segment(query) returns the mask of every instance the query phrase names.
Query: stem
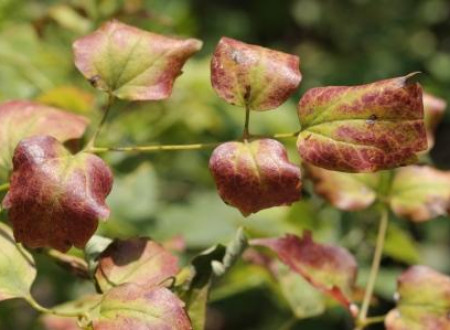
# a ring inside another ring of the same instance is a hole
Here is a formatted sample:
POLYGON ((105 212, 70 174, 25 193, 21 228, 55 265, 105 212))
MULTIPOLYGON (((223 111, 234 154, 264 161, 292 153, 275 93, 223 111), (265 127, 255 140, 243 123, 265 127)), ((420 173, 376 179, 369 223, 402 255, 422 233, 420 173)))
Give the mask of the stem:
POLYGON ((382 316, 369 317, 367 318, 363 321, 358 321, 358 329, 362 329, 369 325, 384 322, 386 315, 382 315, 382 316))
POLYGON ((219 145, 220 143, 200 143, 196 144, 191 144, 169 145, 158 145, 142 146, 120 147, 91 147, 85 150, 87 152, 100 153, 113 151, 116 152, 148 152, 167 151, 190 150, 197 150, 204 149, 213 148, 219 145))
POLYGON ((11 183, 3 183, 5 184, 1 184, 0 187, 0 192, 9 190, 10 184, 11 183))
POLYGON ((84 312, 63 312, 52 309, 49 309, 41 305, 30 295, 31 296, 25 297, 25 299, 30 305, 32 307, 37 311, 42 313, 55 315, 57 316, 66 317, 87 318, 88 318, 88 315, 84 312))
POLYGON ((90 278, 88 268, 86 261, 78 257, 62 253, 56 250, 52 249, 47 249, 42 251, 45 254, 49 257, 53 259, 62 267, 68 270, 76 276, 87 279, 90 278))
POLYGON ((250 113, 250 109, 248 105, 249 104, 246 104, 245 109, 245 121, 243 135, 243 139, 246 140, 250 137, 249 131, 250 113))
POLYGON ((368 282, 365 292, 361 309, 358 321, 359 324, 363 324, 363 328, 367 321, 367 315, 371 299, 373 294, 374 288, 378 273, 380 265, 385 238, 388 225, 388 211, 386 208, 382 208, 381 217, 380 222, 374 255, 368 282))
POLYGON ((88 143, 86 149, 94 148, 95 142, 100 132, 106 121, 111 108, 114 102, 114 96, 112 93, 108 93, 108 102, 102 118, 94 133, 92 137, 88 143))

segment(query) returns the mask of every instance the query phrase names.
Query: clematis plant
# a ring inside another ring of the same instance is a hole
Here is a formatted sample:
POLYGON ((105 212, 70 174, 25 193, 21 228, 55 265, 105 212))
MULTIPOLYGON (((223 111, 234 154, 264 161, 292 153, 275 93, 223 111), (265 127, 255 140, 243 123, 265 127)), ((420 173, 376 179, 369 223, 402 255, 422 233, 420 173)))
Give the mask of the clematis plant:
POLYGON ((218 43, 211 60, 211 83, 220 99, 243 110, 243 133, 234 140, 211 144, 198 144, 98 147, 96 140, 116 99, 132 101, 155 101, 169 98, 185 62, 202 47, 202 41, 163 36, 113 20, 73 43, 75 65, 91 85, 109 96, 104 116, 94 128, 86 143, 81 139, 89 123, 86 118, 33 102, 20 100, 0 104, 0 177, 5 181, 1 188, 6 194, 2 202, 9 224, 0 223, 0 301, 20 297, 41 313, 44 326, 50 329, 62 324, 64 328, 107 329, 204 329, 209 294, 217 279, 225 275, 243 255, 242 262, 260 267, 275 279, 283 292, 288 292, 291 285, 302 285, 316 305, 314 309, 301 309, 301 299, 289 301, 297 317, 308 317, 322 313, 332 300, 343 307, 353 319, 355 328, 362 329, 375 322, 385 322, 386 328, 394 330, 450 329, 450 277, 424 266, 414 265, 398 278, 398 305, 386 315, 368 316, 383 249, 390 214, 417 222, 423 222, 447 213, 450 208, 450 173, 417 163, 433 143, 433 132, 445 107, 443 101, 423 92, 415 73, 356 86, 327 86, 310 89, 301 98, 298 106, 299 132, 261 137, 250 130, 251 112, 276 109, 295 93, 302 79, 299 56, 224 37, 218 43), (305 181, 310 180, 316 193, 338 209, 352 211, 374 208, 380 213, 380 224, 371 272, 361 302, 357 294, 363 290, 356 285, 358 266, 356 258, 345 248, 314 239, 312 232, 306 230, 301 238, 289 232, 283 237, 253 237, 242 227, 227 245, 218 244, 195 256, 184 268, 168 247, 147 237, 134 237, 118 240, 94 235, 100 220, 107 221, 109 209, 105 201, 112 188, 114 173, 98 154, 108 152, 154 152, 166 150, 194 150, 214 147, 209 162, 209 167, 220 198, 231 207, 237 208, 244 217, 268 208, 292 204, 301 199, 305 181), (29 291, 38 273, 32 252, 38 248, 79 275, 92 281, 98 292, 51 308, 43 307, 29 291), (303 169, 288 157, 287 148, 278 140, 297 137, 297 147, 303 169), (82 250, 86 260, 65 253, 72 247, 82 250), (72 148, 74 139, 83 148, 72 148))

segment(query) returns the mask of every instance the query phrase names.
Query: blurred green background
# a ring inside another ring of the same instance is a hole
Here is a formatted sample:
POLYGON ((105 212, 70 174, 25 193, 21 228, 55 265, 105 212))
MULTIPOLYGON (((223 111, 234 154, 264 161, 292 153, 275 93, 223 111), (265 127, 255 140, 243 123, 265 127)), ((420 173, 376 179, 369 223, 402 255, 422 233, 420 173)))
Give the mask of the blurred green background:
MULTIPOLYGON (((164 34, 196 37, 204 41, 204 49, 187 63, 170 99, 162 102, 120 102, 116 104, 106 127, 98 141, 98 146, 114 146, 227 141, 241 136, 244 112, 225 103, 216 96, 210 84, 209 67, 211 53, 222 35, 300 55, 303 78, 300 89, 286 104, 274 111, 252 114, 251 131, 255 134, 269 134, 295 131, 299 129, 295 106, 304 91, 314 86, 359 84, 422 70, 421 82, 426 90, 449 101, 450 75, 450 2, 443 0, 284 0, 272 1, 250 0, 86 0, 50 1, 0 0, 0 101, 20 98, 37 100, 88 116, 94 123, 99 120, 106 97, 93 89, 76 70, 72 61, 71 44, 77 38, 95 29, 105 20, 116 18, 126 23, 164 34)), ((280 235, 289 232, 300 234, 305 229, 312 229, 317 240, 346 246, 357 258, 360 265, 359 285, 364 286, 372 256, 377 216, 373 211, 350 213, 337 211, 313 193, 309 183, 305 184, 304 199, 290 207, 273 208, 244 219, 238 211, 225 205, 216 194, 207 166, 210 151, 185 151, 147 154, 110 153, 104 157, 113 168, 116 175, 114 190, 108 199, 112 212, 110 220, 100 226, 99 233, 111 237, 147 235, 161 242, 182 234, 188 249, 180 257, 186 263, 194 253, 218 242, 227 243, 238 226, 245 225, 254 236, 280 235)), ((241 263, 215 285, 209 312, 208 330, 233 329, 352 329, 351 321, 344 311, 331 302, 325 314, 306 319, 295 319, 296 290, 305 290, 305 283, 297 283, 289 288, 277 285, 262 269, 241 263)), ((450 273, 450 219, 442 217, 423 224, 414 224, 402 219, 394 219, 389 229, 382 268, 376 288, 378 296, 376 312, 382 313, 392 308, 396 276, 410 264, 425 264, 445 273, 450 273)), ((42 305, 51 306, 93 291, 91 284, 71 276, 44 257, 37 255, 39 274, 33 292, 42 305)), ((36 313, 19 300, 0 304, 0 329, 40 329, 36 313)), ((448 113, 438 129, 436 145, 431 154, 434 163, 441 169, 450 169, 450 117, 448 113)), ((299 163, 293 141, 287 141, 292 162, 299 163)))

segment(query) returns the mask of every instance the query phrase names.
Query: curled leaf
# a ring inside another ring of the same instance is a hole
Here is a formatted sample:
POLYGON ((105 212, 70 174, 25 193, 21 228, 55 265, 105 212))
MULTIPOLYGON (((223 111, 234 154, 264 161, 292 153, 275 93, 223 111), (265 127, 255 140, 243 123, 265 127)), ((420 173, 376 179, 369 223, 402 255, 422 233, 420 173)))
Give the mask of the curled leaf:
POLYGON ((338 246, 320 244, 313 241, 310 232, 305 232, 302 238, 289 234, 284 237, 278 238, 264 238, 251 240, 250 244, 254 246, 264 246, 273 250, 282 262, 289 266, 294 271, 302 276, 315 287, 334 298, 341 304, 350 309, 351 307, 351 296, 355 283, 357 271, 357 265, 353 256, 346 250, 338 246))
POLYGON ((10 190, 3 201, 3 205, 8 211, 8 216, 13 225, 14 236, 17 242, 21 242, 30 248, 51 247, 63 252, 67 251, 72 245, 82 249, 96 230, 98 223, 98 219, 106 219, 109 215, 109 210, 104 201, 111 189, 113 179, 111 171, 103 161, 97 156, 85 153, 73 155, 66 150, 61 143, 51 136, 36 136, 21 141, 14 152, 13 164, 14 168, 11 180, 10 190))
POLYGON ((389 312, 385 320, 385 325, 388 330, 446 330, 450 329, 450 277, 444 275, 425 266, 412 266, 398 278, 398 300, 397 307, 389 312))
POLYGON ((137 100, 155 100, 164 99, 170 96, 175 79, 181 74, 181 69, 187 59, 201 48, 202 42, 195 39, 176 39, 145 31, 114 20, 105 23, 96 31, 76 41, 73 45, 76 66, 94 87, 111 93, 120 99, 137 100))
POLYGON ((114 288, 107 292, 99 307, 99 318, 93 322, 93 329, 98 330, 146 329, 159 330, 174 329, 181 330, 186 330, 191 329, 190 321, 185 311, 183 302, 168 289, 161 287, 145 288, 135 284, 129 283, 114 288))
POLYGON ((175 275, 179 272, 178 263, 178 259, 157 243, 146 238, 134 238, 126 240, 116 240, 100 255, 97 269, 95 273, 95 277, 98 285, 103 293, 114 287, 124 283, 134 283, 146 287, 157 286, 166 279, 175 275))
POLYGON ((423 117, 422 89, 419 84, 411 82, 414 74, 406 76, 389 79, 365 85, 355 86, 335 86, 314 88, 305 93, 299 103, 298 112, 302 128, 297 141, 298 150, 304 161, 326 169, 347 172, 371 172, 398 167, 415 162, 417 158, 416 153, 427 148, 426 132, 423 117))
POLYGON ((315 192, 322 196, 334 206, 341 210, 352 211, 363 210, 372 204, 377 197, 377 190, 380 177, 379 173, 345 173, 327 170, 311 165, 307 165, 307 174, 313 179, 315 192))
POLYGON ((65 112, 55 108, 33 102, 16 100, 18 101, 11 101, 0 104, 0 145, 2 146, 0 150, 0 177, 6 179, 12 167, 12 160, 13 152, 20 140, 32 136, 46 134, 54 137, 62 142, 79 138, 83 135, 89 121, 86 118, 65 112))
POLYGON ((431 149, 434 144, 434 133, 438 125, 442 119, 444 115, 445 110, 448 104, 444 100, 433 95, 428 93, 423 93, 424 117, 426 127, 427 131, 428 144, 428 148, 431 149))
POLYGON ((445 215, 450 209, 450 172, 446 171, 441 171, 428 166, 409 166, 397 170, 392 184, 390 196, 390 204, 392 209, 398 216, 405 217, 414 221, 425 221, 441 215, 445 215))
POLYGON ((30 296, 30 290, 36 276, 36 270, 33 258, 27 251, 18 247, 15 242, 10 228, 5 224, 0 222, 0 277, 0 301, 15 298, 25 298, 30 296))
POLYGON ((214 53, 211 64, 211 80, 214 88, 220 97, 230 104, 243 107, 247 106, 252 110, 268 110, 280 106, 297 88, 301 80, 301 75, 299 69, 300 59, 296 56, 254 45, 247 44, 237 40, 224 37, 219 42, 214 53))
POLYGON ((263 209, 281 205, 289 205, 299 199, 301 195, 301 176, 300 169, 288 161, 286 150, 279 141, 268 139, 263 139, 250 142, 225 142, 215 149, 210 159, 209 166, 221 198, 227 203, 239 209, 244 216, 257 212, 263 209))

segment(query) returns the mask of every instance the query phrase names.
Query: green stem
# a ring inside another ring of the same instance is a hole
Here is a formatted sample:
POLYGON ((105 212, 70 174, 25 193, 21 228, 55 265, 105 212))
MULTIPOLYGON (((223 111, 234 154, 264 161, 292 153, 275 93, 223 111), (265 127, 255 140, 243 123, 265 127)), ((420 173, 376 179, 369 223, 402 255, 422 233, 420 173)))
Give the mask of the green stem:
POLYGON ((249 104, 246 104, 245 109, 245 119, 243 135, 243 139, 246 140, 250 137, 249 129, 250 115, 250 109, 248 105, 249 104))
POLYGON ((378 273, 380 265, 385 238, 389 220, 388 211, 385 206, 382 210, 375 250, 368 282, 362 304, 361 309, 358 320, 358 324, 363 324, 364 326, 357 329, 362 329, 365 325, 367 321, 367 315, 371 299, 373 294, 374 288, 378 273))
POLYGON ((381 323, 385 321, 386 315, 382 315, 382 316, 369 317, 367 318, 363 321, 358 321, 358 329, 363 329, 367 326, 378 323, 381 323))
POLYGON ((10 183, 3 183, 5 184, 1 184, 0 187, 0 192, 9 190, 10 186, 10 183))
POLYGON ((108 102, 102 118, 95 131, 92 137, 88 143, 86 149, 94 148, 95 142, 100 132, 106 121, 111 108, 114 102, 114 96, 112 93, 108 93, 108 102))
POLYGON ((52 309, 49 309, 41 305, 30 295, 24 299, 30 304, 31 308, 32 307, 37 311, 42 313, 55 315, 57 316, 66 317, 87 318, 88 318, 88 315, 84 312, 75 312, 69 313, 71 312, 63 312, 52 309))

